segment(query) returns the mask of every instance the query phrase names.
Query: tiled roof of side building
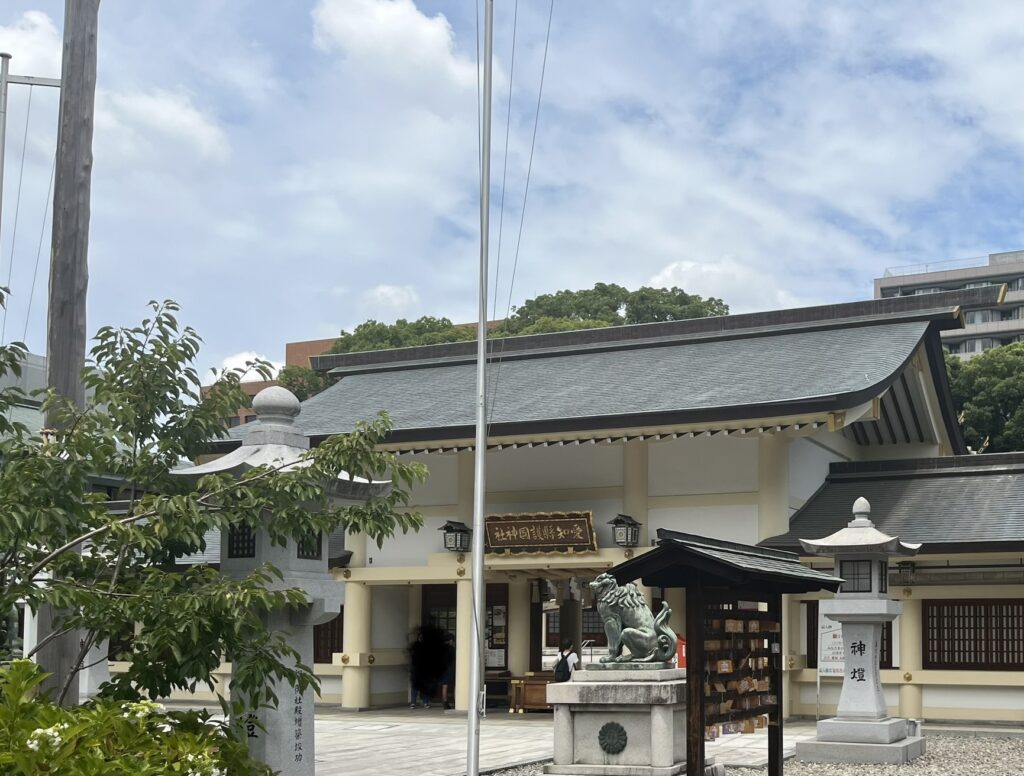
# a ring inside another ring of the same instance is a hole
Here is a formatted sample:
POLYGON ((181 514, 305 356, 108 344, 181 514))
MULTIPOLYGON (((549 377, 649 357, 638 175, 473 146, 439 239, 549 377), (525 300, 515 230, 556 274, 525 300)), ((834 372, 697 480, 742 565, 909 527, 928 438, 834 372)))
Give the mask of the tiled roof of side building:
POLYGON ((950 551, 974 551, 1024 549, 1024 453, 1004 453, 904 460, 834 463, 824 484, 792 518, 788 533, 764 540, 762 546, 799 551, 799 539, 819 539, 844 527, 850 521, 850 509, 857 498, 864 496, 871 502, 871 518, 878 530, 907 542, 923 542, 922 554, 950 551))
MULTIPOLYGON (((492 436, 728 421, 846 410, 880 395, 899 375, 924 341, 941 390, 945 385, 938 331, 962 326, 961 309, 999 304, 1001 286, 945 294, 859 302, 801 309, 510 338, 494 342, 492 360, 501 360, 489 370, 492 436)), ((475 376, 474 342, 314 357, 314 367, 340 378, 336 384, 305 402, 297 424, 314 440, 353 430, 356 422, 386 410, 394 422, 393 442, 473 437, 475 376)), ((955 450, 962 449, 951 406, 943 407, 944 420, 955 450)), ((245 431, 233 429, 232 438, 245 431)))

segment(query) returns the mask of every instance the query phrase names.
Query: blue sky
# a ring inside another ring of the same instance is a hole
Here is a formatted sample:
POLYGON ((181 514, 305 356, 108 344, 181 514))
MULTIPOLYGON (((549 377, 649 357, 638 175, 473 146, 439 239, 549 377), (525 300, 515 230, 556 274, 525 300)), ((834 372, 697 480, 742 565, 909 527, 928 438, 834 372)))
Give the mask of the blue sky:
MULTIPOLYGON (((513 300, 599 282, 670 285, 724 298, 737 312, 869 297, 872 278, 890 266, 1024 248, 1022 177, 1024 138, 1024 4, 1013 2, 859 4, 813 1, 655 2, 556 2, 538 136, 513 300)), ((250 351, 280 361, 288 340, 328 337, 365 319, 444 315, 460 321, 474 318, 477 251, 476 29, 474 3, 435 0, 178 0, 172 3, 104 0, 101 10, 88 326, 137 322, 148 299, 174 297, 207 342, 202 365, 218 366, 250 351)), ((28 94, 24 87, 11 87, 0 282, 11 272, 12 299, 5 333, 43 349, 48 231, 29 315, 29 300, 54 145, 57 101, 53 90, 34 90, 16 236, 13 232, 28 94)), ((499 299, 506 300, 527 164, 548 8, 546 0, 519 3, 514 71, 511 60, 514 0, 497 2, 493 224, 497 230, 510 74, 513 88, 499 299)), ((0 10, 0 47, 13 53, 12 72, 58 75, 63 2, 6 0, 0 10)))

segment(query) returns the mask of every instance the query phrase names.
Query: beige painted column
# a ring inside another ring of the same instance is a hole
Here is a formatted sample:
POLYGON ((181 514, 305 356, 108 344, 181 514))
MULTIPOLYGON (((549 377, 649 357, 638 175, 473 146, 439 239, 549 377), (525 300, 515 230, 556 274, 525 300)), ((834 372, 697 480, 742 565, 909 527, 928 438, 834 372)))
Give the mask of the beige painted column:
POLYGON ((800 626, 800 618, 802 611, 799 599, 790 595, 782 595, 782 637, 781 650, 783 658, 783 700, 781 712, 784 720, 792 717, 792 709, 799 704, 799 699, 794 697, 799 689, 799 685, 793 680, 794 672, 789 669, 789 657, 799 654, 800 626))
POLYGON ((513 676, 523 676, 529 669, 531 638, 539 638, 541 634, 531 634, 530 628, 531 588, 529 578, 520 576, 508 582, 508 621, 507 626, 508 648, 508 669, 513 676))
POLYGON ((474 476, 474 454, 472 450, 458 452, 456 512, 459 520, 472 528, 473 514, 474 476))
POLYGON ((758 491, 758 541, 788 532, 790 512, 789 491, 789 439, 781 433, 764 435, 759 438, 758 463, 759 478, 758 491))
POLYGON ((637 520, 640 524, 639 547, 650 547, 650 538, 656 538, 649 535, 648 520, 648 442, 639 440, 625 443, 623 447, 623 512, 637 520))
POLYGON ((665 599, 671 610, 669 624, 681 640, 686 638, 685 628, 686 616, 686 592, 684 588, 665 588, 665 599))
POLYGON ((469 686, 472 645, 471 647, 473 608, 472 585, 470 578, 463 578, 456 581, 457 599, 455 709, 462 711, 469 711, 469 686))
POLYGON ((898 620, 899 628, 900 675, 902 683, 899 688, 899 716, 910 719, 921 719, 923 715, 923 687, 918 683, 922 665, 922 608, 920 599, 904 598, 902 602, 903 608, 898 620))
POLYGON ((368 708, 370 704, 370 665, 365 661, 371 650, 372 607, 372 595, 370 586, 364 583, 347 582, 345 588, 343 649, 342 706, 351 709, 361 709, 368 708), (347 656, 348 662, 343 662, 347 656))

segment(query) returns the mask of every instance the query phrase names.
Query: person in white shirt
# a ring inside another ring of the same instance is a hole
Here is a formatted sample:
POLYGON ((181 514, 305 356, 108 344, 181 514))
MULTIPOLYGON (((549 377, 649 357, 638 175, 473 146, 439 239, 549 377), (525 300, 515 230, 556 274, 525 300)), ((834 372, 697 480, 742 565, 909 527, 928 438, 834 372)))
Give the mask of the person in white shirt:
POLYGON ((569 681, 574 670, 579 661, 579 657, 573 650, 573 643, 571 639, 567 639, 562 641, 562 646, 558 654, 554 670, 554 680, 557 682, 569 681))

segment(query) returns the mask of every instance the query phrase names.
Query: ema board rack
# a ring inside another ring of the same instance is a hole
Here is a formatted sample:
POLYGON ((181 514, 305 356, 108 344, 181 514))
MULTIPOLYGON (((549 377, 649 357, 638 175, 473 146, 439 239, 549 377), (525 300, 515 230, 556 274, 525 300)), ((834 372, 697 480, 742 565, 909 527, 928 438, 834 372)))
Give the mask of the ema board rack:
POLYGON ((704 733, 707 741, 722 735, 753 732, 768 725, 768 715, 778 713, 778 684, 777 673, 781 668, 781 621, 768 611, 766 602, 738 600, 709 602, 704 611, 703 638, 704 733))

